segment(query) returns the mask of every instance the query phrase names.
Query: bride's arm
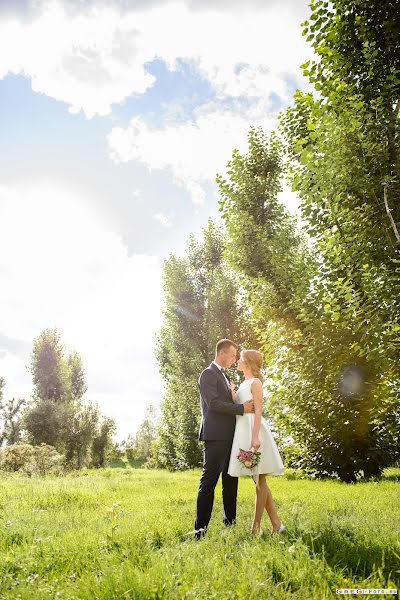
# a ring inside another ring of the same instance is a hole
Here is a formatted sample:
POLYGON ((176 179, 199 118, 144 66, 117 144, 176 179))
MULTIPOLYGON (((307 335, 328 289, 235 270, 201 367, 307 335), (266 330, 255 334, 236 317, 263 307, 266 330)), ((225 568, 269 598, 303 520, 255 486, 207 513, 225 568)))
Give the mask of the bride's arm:
POLYGON ((259 379, 255 379, 251 385, 251 390, 253 398, 254 404, 254 410, 255 414, 254 419, 252 433, 251 447, 257 452, 260 447, 260 442, 259 435, 261 423, 262 413, 262 405, 263 393, 262 384, 259 379))

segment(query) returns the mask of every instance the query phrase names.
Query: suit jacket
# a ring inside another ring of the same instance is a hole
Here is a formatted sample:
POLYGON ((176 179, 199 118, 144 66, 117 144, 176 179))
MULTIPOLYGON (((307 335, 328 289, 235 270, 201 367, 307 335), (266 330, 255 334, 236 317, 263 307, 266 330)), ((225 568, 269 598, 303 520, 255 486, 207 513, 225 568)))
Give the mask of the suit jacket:
POLYGON ((198 383, 200 392, 200 396, 202 415, 202 419, 199 432, 199 440, 203 441, 212 440, 232 440, 234 433, 236 422, 236 415, 243 415, 244 411, 243 405, 234 403, 223 374, 215 364, 211 363, 201 374, 198 383))

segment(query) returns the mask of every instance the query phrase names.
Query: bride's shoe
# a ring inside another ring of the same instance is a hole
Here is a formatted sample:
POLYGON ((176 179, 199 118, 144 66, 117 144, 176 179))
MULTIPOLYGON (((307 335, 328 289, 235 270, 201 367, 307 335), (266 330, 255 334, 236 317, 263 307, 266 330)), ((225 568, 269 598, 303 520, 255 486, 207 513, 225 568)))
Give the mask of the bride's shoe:
POLYGON ((251 534, 254 536, 262 537, 264 536, 264 532, 260 527, 259 529, 251 530, 251 534))
POLYGON ((283 533, 281 532, 285 531, 285 527, 283 523, 281 523, 278 529, 272 531, 273 534, 279 533, 283 533))

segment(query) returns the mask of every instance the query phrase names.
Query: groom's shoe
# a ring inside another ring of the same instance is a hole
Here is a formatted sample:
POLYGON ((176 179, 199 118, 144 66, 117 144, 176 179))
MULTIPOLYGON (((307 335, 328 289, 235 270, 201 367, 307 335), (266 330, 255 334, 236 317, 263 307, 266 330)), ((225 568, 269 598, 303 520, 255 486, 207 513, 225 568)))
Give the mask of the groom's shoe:
POLYGON ((207 528, 201 528, 197 530, 194 530, 194 539, 197 541, 204 537, 207 530, 207 528))
POLYGON ((230 527, 236 524, 236 519, 234 519, 231 521, 225 518, 223 520, 223 525, 224 523, 225 527, 230 527))

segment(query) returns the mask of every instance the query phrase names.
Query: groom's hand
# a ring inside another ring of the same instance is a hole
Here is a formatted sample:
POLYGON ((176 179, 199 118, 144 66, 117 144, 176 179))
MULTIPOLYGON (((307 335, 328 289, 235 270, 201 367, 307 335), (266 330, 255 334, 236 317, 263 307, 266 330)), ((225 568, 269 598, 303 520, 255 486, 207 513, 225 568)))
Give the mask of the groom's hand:
POLYGON ((244 410, 244 413, 254 413, 254 404, 253 400, 249 400, 243 403, 244 410))

